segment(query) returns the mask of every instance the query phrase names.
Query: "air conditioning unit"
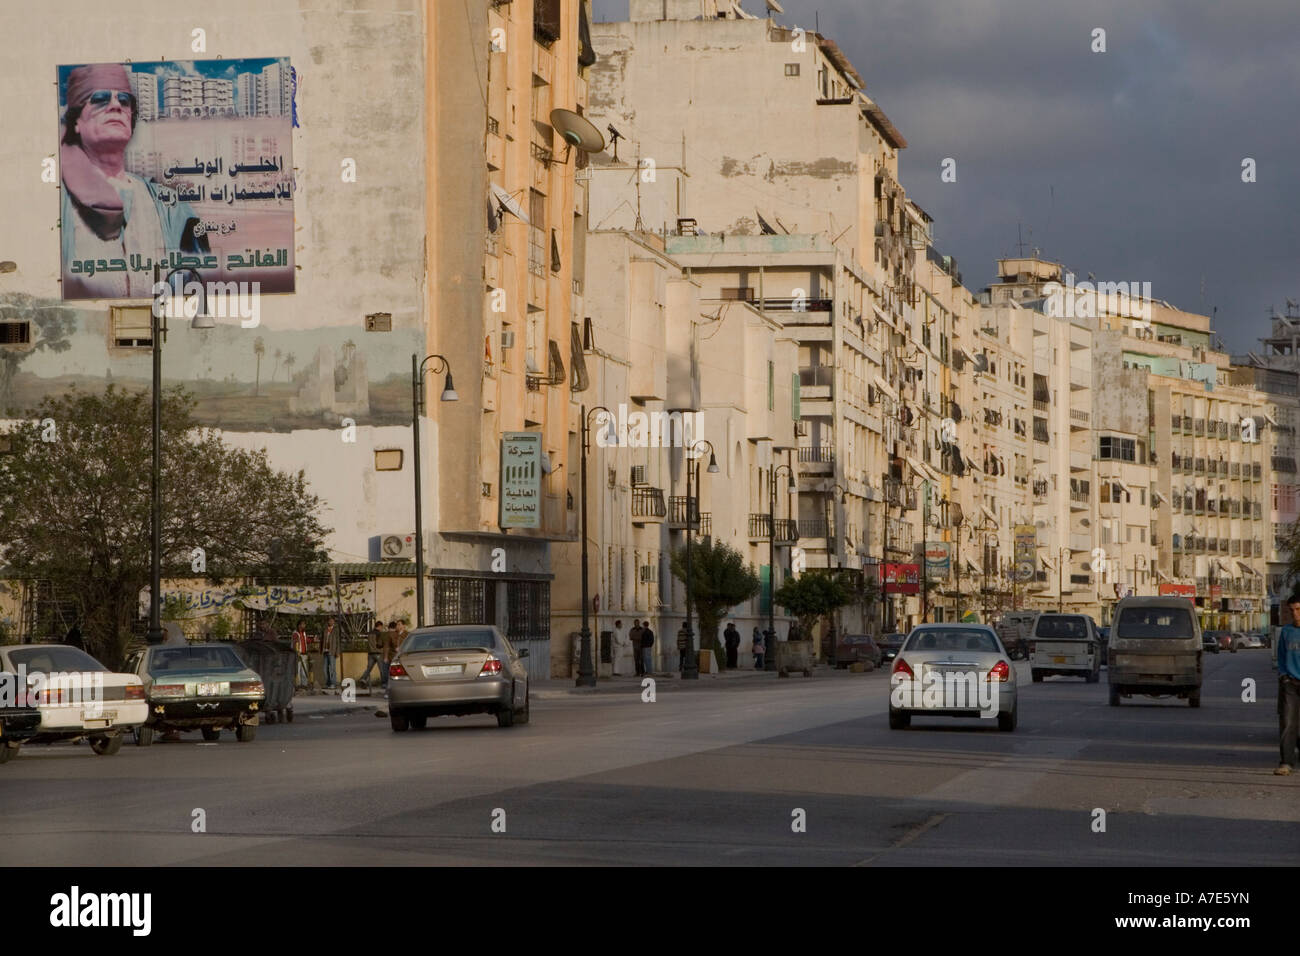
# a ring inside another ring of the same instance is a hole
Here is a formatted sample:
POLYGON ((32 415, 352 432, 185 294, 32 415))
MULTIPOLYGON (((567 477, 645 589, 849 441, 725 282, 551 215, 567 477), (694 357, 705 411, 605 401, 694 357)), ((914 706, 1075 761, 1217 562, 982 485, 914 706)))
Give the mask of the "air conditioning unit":
POLYGON ((515 340, 515 331, 506 330, 501 332, 501 346, 503 350, 514 348, 515 340))
POLYGON ((411 561, 415 559, 415 535, 411 533, 390 533, 380 535, 380 559, 387 561, 411 561))

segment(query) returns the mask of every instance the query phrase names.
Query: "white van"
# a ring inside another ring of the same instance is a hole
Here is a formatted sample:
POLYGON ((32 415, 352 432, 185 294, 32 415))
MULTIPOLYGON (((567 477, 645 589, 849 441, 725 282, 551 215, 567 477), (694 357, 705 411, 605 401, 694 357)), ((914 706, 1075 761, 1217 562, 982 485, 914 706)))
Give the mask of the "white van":
POLYGON ((1035 622, 1029 644, 1029 657, 1033 682, 1041 682, 1045 676, 1059 675, 1081 677, 1089 683, 1099 682, 1101 662, 1101 639, 1093 619, 1087 615, 1055 613, 1041 613, 1035 622))

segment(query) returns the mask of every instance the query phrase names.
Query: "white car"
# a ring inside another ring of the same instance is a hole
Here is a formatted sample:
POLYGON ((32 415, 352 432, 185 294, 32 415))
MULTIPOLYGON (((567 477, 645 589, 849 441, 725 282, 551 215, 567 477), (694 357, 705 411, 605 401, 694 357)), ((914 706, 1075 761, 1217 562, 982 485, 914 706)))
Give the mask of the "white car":
MULTIPOLYGON (((122 746, 124 733, 145 724, 148 709, 143 682, 135 674, 113 673, 96 659, 75 647, 59 644, 26 644, 0 647, 0 670, 11 685, 24 684, 20 690, 40 712, 40 722, 34 734, 22 743, 41 743, 88 738, 95 754, 115 755, 122 746)), ((20 742, 11 740, 5 742, 9 757, 15 756, 20 742)))
POLYGON ((954 623, 921 625, 913 629, 897 655, 891 671, 889 713, 889 728, 908 729, 914 716, 996 718, 998 730, 1010 732, 1015 730, 1018 720, 1016 673, 1006 648, 992 628, 982 625, 954 623))

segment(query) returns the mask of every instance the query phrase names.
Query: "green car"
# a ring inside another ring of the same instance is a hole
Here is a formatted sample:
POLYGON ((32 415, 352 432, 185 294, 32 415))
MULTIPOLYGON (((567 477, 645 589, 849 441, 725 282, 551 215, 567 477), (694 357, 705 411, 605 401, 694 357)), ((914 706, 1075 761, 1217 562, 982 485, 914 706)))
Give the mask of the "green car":
POLYGON ((144 683, 149 715, 147 723, 135 731, 137 746, 151 745, 155 733, 199 729, 205 741, 218 741, 222 729, 233 730, 239 742, 250 742, 254 739, 265 697, 264 685, 259 674, 252 670, 233 645, 218 643, 154 645, 140 650, 128 660, 126 670, 140 676, 144 683))

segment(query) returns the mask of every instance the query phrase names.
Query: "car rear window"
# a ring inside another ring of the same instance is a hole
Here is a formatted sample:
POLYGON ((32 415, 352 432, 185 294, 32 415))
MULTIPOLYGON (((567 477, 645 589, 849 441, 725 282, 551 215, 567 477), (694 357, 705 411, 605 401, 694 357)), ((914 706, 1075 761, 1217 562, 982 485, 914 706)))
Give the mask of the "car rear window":
POLYGON ((107 672, 107 668, 88 654, 73 647, 39 647, 35 648, 10 649, 9 658, 15 667, 24 666, 29 673, 48 673, 77 671, 90 672, 107 672))
POLYGON ((400 650, 405 653, 413 652, 480 648, 490 650, 496 650, 495 636, 489 631, 475 630, 473 631, 417 632, 410 634, 400 650))
POLYGON ((231 648, 221 646, 187 647, 154 649, 149 660, 149 672, 151 676, 160 673, 183 671, 244 670, 244 664, 231 648))
POLYGON ((1035 636, 1041 638, 1084 639, 1088 638, 1088 629, 1085 619, 1081 617, 1045 617, 1040 618, 1035 629, 1035 636))
POLYGON ((1123 608, 1114 627, 1114 636, 1118 638, 1153 638, 1184 639, 1194 635, 1194 625, 1188 608, 1149 606, 1123 608))
POLYGON ((989 633, 984 631, 928 629, 915 632, 909 640, 905 649, 909 651, 942 651, 946 652, 967 650, 999 653, 1000 649, 995 638, 989 633))

